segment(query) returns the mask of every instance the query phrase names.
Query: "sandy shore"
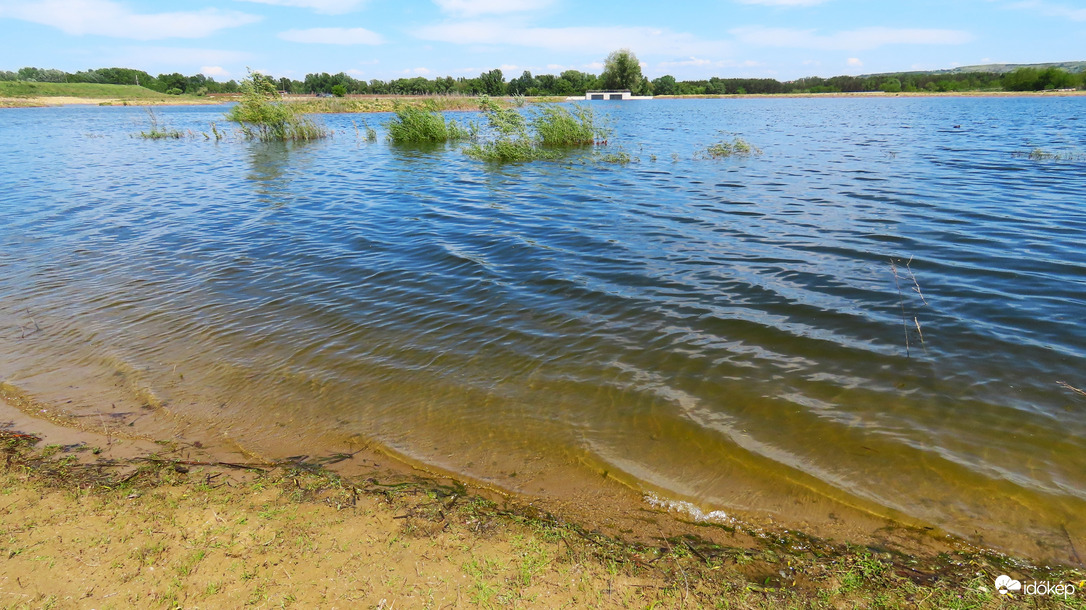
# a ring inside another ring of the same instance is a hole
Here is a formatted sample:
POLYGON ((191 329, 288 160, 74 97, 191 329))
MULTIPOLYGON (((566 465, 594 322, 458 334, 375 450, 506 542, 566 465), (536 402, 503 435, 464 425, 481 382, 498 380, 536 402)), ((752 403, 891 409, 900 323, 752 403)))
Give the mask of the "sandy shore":
POLYGON ((995 577, 1010 570, 1018 577, 1076 582, 1086 576, 1072 568, 1053 571, 948 540, 934 541, 923 531, 895 537, 895 548, 820 540, 795 531, 696 522, 660 507, 603 517, 478 488, 412 468, 379 451, 269 461, 178 434, 152 439, 110 425, 105 416, 75 420, 2 384, 0 398, 0 608, 243 607, 718 607, 753 608, 870 606, 877 598, 882 607, 1038 607, 1035 600, 1000 598, 991 587, 995 577), (350 477, 330 470, 347 464, 350 477))

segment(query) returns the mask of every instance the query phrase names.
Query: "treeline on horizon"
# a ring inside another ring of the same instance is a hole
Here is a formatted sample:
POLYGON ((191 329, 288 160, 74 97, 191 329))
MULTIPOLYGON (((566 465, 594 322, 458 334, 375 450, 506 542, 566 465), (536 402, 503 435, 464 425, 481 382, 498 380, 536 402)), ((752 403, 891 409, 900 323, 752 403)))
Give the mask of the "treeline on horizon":
MULTIPOLYGON (((638 95, 717 95, 742 94, 833 93, 881 91, 890 93, 905 92, 942 92, 988 90, 1027 91, 1086 88, 1086 73, 1073 73, 1053 67, 1043 69, 1024 67, 1004 74, 985 72, 948 73, 904 73, 863 76, 808 77, 784 82, 768 78, 718 78, 679 81, 670 75, 640 80, 633 92, 638 95)), ((311 73, 302 81, 272 77, 281 92, 297 94, 336 94, 467 95, 581 96, 588 90, 605 88, 600 76, 569 69, 558 75, 533 75, 526 70, 519 77, 506 80, 501 70, 494 69, 474 77, 401 78, 389 81, 356 79, 347 74, 311 73)), ((239 83, 234 80, 219 82, 202 74, 186 76, 179 73, 151 75, 143 71, 126 68, 105 68, 69 73, 60 70, 25 67, 16 72, 0 70, 0 81, 16 81, 139 85, 161 93, 196 95, 239 92, 239 83)))

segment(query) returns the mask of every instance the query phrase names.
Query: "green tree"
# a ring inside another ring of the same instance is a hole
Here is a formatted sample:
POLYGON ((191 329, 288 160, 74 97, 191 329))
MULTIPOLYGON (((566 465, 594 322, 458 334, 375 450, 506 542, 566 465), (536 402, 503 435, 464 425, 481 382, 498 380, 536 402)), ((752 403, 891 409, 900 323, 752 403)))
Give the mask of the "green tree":
POLYGON ((664 75, 652 81, 655 93, 658 95, 674 95, 677 90, 677 86, 676 79, 670 75, 664 75))
POLYGON ((902 89, 902 84, 900 80, 896 78, 891 78, 884 81, 879 88, 881 91, 889 93, 899 93, 902 89))
POLYGON ((157 80, 165 90, 178 89, 184 93, 188 84, 187 79, 184 75, 175 72, 171 74, 162 74, 158 75, 157 80))
POLYGON ((1070 72, 1053 67, 1044 69, 1038 77, 1043 89, 1054 89, 1073 88, 1075 85, 1075 78, 1070 72))
POLYGON ((479 80, 482 88, 482 92, 492 96, 499 96, 504 95, 506 91, 506 87, 502 71, 499 69, 494 69, 480 75, 479 80))
POLYGON ((1012 91, 1023 91, 1038 90, 1043 88, 1040 72, 1033 68, 1021 68, 1004 75, 1002 81, 1004 89, 1012 91))
POLYGON ((560 93, 580 95, 584 95, 587 90, 591 88, 595 80, 595 76, 575 70, 568 70, 561 73, 558 80, 558 89, 560 93))
POLYGON ((643 78, 639 61, 630 49, 622 49, 611 52, 605 62, 604 72, 600 76, 600 85, 605 89, 628 89, 632 91, 637 90, 643 78))
POLYGON ((538 81, 532 75, 530 71, 525 70, 519 78, 510 80, 507 87, 509 93, 514 94, 525 95, 530 89, 538 87, 538 81))
POLYGON ((333 96, 339 97, 343 97, 346 95, 347 91, 346 87, 341 84, 337 84, 331 87, 331 92, 333 96))

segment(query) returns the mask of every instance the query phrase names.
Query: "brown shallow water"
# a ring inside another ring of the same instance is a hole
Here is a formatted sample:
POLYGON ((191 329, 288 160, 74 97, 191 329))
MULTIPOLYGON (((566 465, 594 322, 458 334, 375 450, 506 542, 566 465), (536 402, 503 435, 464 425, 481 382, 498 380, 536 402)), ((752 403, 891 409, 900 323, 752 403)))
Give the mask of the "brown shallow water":
MULTIPOLYGON (((493 167, 471 161, 454 148, 418 149, 355 141, 349 117, 326 117, 341 132, 331 141, 296 147, 213 141, 146 142, 127 135, 145 127, 143 112, 104 108, 15 110, 4 114, 0 284, 0 378, 39 400, 93 420, 119 408, 134 429, 208 439, 266 458, 383 447, 405 461, 512 492, 583 504, 654 499, 700 514, 775 522, 837 537, 855 537, 893 520, 1042 559, 1072 561, 1086 509, 1086 403, 1070 387, 1083 387, 1084 215, 1079 98, 1051 100, 747 100, 606 106, 617 132, 612 142, 638 159, 624 167, 598 163, 583 151, 562 162, 493 167), (761 156, 713 161, 692 159, 694 151, 724 136, 738 133, 764 151, 761 156), (1067 157, 1045 162, 1013 155, 1040 145, 1067 157)), ((205 131, 221 110, 196 108, 162 111, 172 127, 205 131)))

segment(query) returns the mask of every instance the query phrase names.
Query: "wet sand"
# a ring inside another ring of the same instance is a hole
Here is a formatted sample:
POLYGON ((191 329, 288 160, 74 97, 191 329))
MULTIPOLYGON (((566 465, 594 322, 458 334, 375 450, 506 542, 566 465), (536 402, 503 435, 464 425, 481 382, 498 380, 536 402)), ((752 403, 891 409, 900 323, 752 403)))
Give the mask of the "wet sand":
POLYGON ((924 532, 893 536, 895 547, 851 545, 814 539, 793 531, 693 522, 659 507, 644 507, 631 514, 610 506, 610 519, 595 511, 553 511, 528 498, 506 496, 414 470, 371 451, 335 456, 357 474, 343 478, 324 469, 321 460, 302 455, 272 463, 183 436, 150 441, 105 422, 85 424, 4 388, 0 414, 0 608, 141 606, 448 607, 716 607, 722 599, 737 608, 805 607, 829 602, 832 607, 860 607, 878 598, 882 607, 942 608, 956 602, 979 608, 1037 605, 1037 600, 1001 598, 990 585, 1003 572, 1074 583, 1083 572, 1038 568, 948 540, 933 540, 924 532), (916 553, 903 552, 909 538, 916 553))

